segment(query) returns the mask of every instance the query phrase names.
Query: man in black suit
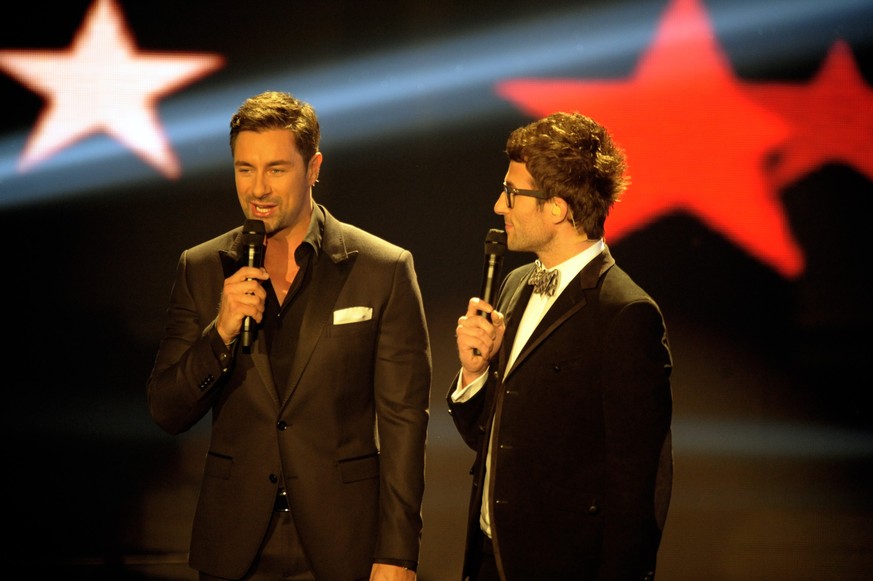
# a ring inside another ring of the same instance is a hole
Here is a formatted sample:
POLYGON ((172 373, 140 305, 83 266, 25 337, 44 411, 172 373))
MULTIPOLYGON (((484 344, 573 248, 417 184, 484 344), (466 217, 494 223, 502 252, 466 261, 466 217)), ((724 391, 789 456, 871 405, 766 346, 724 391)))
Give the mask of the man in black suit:
POLYGON ((604 226, 609 210, 628 186, 624 153, 600 124, 580 114, 556 113, 513 131, 506 146, 510 164, 494 211, 504 218, 508 250, 535 253, 537 261, 511 271, 501 285, 494 305, 472 298, 455 331, 461 368, 447 395, 448 408, 464 441, 476 451, 463 576, 474 581, 653 580, 657 553, 667 513, 672 485, 671 384, 672 361, 664 319, 656 302, 617 266, 604 240, 604 226))
POLYGON ((184 433, 209 413, 211 434, 193 526, 189 562, 203 580, 246 579, 414 581, 422 530, 421 510, 431 374, 431 354, 422 300, 410 252, 337 219, 311 197, 322 166, 319 124, 313 107, 283 92, 266 92, 245 101, 230 121, 230 140, 238 198, 247 221, 263 221, 266 241, 262 268, 250 265, 243 250, 252 245, 239 227, 182 252, 170 299, 167 325, 147 387, 149 410, 157 424, 171 434, 184 433), (248 349, 238 337, 245 318, 255 322, 255 336, 248 349))

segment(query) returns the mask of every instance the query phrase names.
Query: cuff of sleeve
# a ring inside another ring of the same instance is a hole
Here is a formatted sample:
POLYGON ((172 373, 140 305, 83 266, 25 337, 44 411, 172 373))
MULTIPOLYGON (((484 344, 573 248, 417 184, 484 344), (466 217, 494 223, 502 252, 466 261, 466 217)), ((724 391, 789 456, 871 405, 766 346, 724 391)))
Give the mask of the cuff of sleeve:
POLYGON ((409 570, 413 571, 417 571, 417 562, 404 560, 384 558, 378 558, 374 559, 374 563, 387 564, 402 567, 409 570))
POLYGON ((234 348, 237 342, 236 338, 232 341, 230 345, 226 345, 213 324, 206 331, 212 351, 221 365, 223 373, 228 371, 230 363, 232 360, 234 352, 234 348))
POLYGON ((477 393, 478 393, 485 384, 488 377, 489 368, 486 368, 482 374, 465 387, 462 387, 462 380, 461 376, 463 372, 459 373, 457 383, 455 389, 451 394, 451 398, 452 402, 457 403, 465 402, 472 398, 477 393))

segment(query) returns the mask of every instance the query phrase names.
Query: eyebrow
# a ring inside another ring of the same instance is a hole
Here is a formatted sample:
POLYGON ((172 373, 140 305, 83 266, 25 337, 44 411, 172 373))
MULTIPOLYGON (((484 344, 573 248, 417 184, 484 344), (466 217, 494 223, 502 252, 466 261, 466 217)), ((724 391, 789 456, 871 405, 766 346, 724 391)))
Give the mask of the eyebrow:
MULTIPOLYGON (((291 160, 274 160, 266 163, 266 167, 291 166, 295 163, 291 160)), ((251 162, 244 160, 238 160, 234 162, 234 166, 244 166, 253 167, 256 165, 251 162)))

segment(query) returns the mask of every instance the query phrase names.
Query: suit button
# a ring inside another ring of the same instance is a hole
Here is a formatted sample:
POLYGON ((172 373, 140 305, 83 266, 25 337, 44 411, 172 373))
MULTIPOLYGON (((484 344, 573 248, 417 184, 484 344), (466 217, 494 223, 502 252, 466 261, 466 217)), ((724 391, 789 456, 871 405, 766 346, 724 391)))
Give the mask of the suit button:
POLYGON ((279 479, 278 479, 277 475, 273 474, 270 474, 269 477, 270 482, 274 484, 278 482, 279 479))
POLYGON ((283 431, 287 429, 287 424, 284 420, 280 420, 277 424, 277 428, 278 430, 283 431))
POLYGON ((595 515, 599 513, 600 512, 600 508, 597 504, 593 504, 588 507, 587 512, 590 515, 595 515))

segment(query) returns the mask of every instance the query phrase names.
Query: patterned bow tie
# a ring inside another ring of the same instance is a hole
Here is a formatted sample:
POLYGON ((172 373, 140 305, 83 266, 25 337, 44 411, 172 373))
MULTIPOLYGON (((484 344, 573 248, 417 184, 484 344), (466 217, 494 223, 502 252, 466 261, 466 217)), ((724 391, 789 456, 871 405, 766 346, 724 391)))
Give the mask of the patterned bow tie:
POLYGON ((560 272, 556 269, 546 270, 540 261, 536 259, 536 271, 530 277, 528 283, 534 286, 534 293, 544 294, 548 296, 554 295, 558 282, 560 272))

